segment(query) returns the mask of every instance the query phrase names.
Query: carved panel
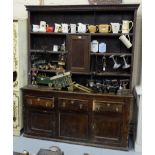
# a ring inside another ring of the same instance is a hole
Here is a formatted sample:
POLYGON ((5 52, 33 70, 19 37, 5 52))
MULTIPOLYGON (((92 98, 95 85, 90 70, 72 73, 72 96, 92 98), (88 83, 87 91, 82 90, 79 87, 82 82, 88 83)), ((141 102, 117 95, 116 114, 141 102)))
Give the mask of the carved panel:
POLYGON ((17 22, 13 22, 13 87, 14 89, 18 89, 18 82, 19 84, 18 79, 18 68, 19 64, 18 55, 18 37, 17 39, 18 35, 18 23, 17 22))
POLYGON ((14 92, 13 95, 13 127, 16 128, 19 126, 19 93, 18 92, 14 92))

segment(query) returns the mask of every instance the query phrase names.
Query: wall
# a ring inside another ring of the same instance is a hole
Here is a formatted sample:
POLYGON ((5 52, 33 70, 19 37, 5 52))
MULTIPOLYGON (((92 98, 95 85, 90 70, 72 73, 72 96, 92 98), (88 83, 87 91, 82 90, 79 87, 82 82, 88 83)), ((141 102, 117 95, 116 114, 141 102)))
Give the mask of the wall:
MULTIPOLYGON (((135 50, 134 63, 133 80, 133 86, 134 86, 140 83, 141 71, 141 62, 142 55, 141 50, 142 36, 142 28, 141 24, 142 16, 141 4, 140 7, 138 10, 137 22, 136 37, 136 45, 135 50)), ((27 12, 25 8, 25 5, 39 5, 39 0, 13 0, 13 17, 18 19, 19 18, 27 18, 27 12)), ((44 4, 47 5, 73 5, 84 4, 88 4, 88 0, 53 0, 44 0, 44 4)), ((141 3, 141 0, 123 0, 123 3, 141 3)))

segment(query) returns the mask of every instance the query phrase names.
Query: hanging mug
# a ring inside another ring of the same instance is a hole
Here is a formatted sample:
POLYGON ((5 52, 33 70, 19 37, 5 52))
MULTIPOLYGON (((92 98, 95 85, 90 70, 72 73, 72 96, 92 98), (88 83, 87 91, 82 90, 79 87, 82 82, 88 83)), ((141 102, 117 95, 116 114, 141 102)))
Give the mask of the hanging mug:
POLYGON ((130 41, 130 38, 128 34, 127 37, 125 35, 121 35, 119 38, 122 42, 128 48, 132 47, 132 45, 130 41), (127 38, 128 37, 128 38, 127 38))
POLYGON ((133 26, 133 22, 128 20, 123 20, 122 23, 122 33, 129 33, 131 30, 133 26))

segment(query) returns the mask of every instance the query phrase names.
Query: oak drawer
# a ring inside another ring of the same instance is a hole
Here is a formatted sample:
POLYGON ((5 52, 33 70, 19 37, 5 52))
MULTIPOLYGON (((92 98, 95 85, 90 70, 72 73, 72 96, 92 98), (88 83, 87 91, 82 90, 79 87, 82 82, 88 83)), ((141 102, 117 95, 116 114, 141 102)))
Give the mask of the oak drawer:
POLYGON ((25 97, 26 103, 28 106, 34 106, 39 107, 52 108, 50 109, 54 108, 54 98, 49 98, 39 97, 26 95, 25 97))
POLYGON ((104 101, 100 101, 94 100, 93 103, 93 111, 98 112, 111 112, 122 113, 123 109, 123 102, 116 102, 104 101))
POLYGON ((59 98, 58 101, 59 105, 59 109, 64 110, 68 110, 83 111, 88 111, 88 100, 83 100, 73 99, 59 98))

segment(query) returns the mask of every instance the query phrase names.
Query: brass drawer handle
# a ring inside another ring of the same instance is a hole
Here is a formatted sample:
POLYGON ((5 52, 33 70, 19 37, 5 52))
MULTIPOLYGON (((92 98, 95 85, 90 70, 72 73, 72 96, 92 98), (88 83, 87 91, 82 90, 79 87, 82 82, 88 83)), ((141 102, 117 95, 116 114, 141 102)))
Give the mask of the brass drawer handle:
POLYGON ((119 110, 118 106, 117 108, 116 106, 116 112, 120 111, 119 110))
POLYGON ((37 98, 38 103, 40 100, 40 98, 37 98))

